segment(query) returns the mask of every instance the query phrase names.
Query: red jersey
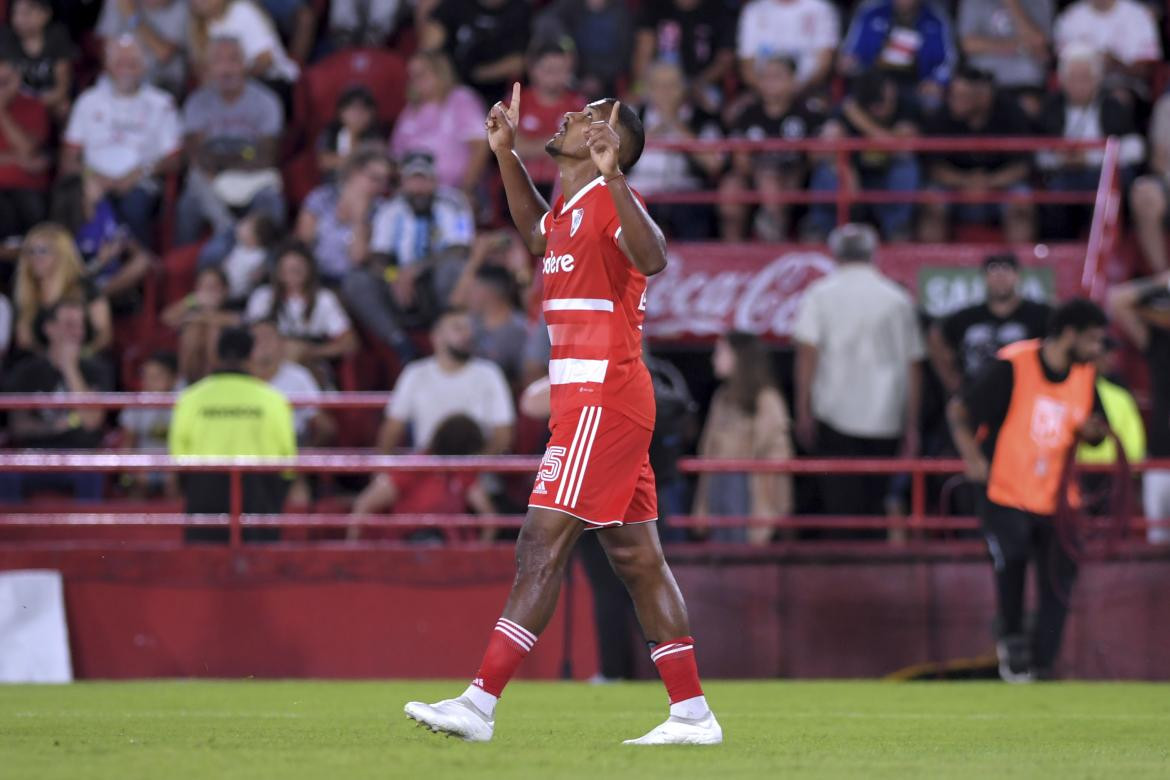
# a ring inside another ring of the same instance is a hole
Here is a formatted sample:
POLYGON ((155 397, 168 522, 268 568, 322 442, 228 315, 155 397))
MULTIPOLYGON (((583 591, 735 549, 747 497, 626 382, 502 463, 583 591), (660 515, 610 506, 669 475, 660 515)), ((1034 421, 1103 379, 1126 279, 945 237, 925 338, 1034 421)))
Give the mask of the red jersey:
POLYGON ((553 423, 587 406, 614 409, 650 431, 654 427, 655 405, 651 379, 642 359, 642 328, 646 297, 646 278, 633 265, 618 245, 621 227, 615 206, 602 177, 596 178, 565 203, 562 195, 542 218, 539 227, 548 240, 542 267, 543 293, 542 308, 550 338, 551 419, 553 423))

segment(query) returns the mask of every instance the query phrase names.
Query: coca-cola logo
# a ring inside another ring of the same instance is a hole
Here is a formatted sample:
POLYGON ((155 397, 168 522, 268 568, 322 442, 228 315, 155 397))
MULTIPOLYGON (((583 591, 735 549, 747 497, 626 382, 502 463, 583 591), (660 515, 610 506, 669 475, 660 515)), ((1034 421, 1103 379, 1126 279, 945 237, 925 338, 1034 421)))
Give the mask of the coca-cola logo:
POLYGON ((708 263, 696 262, 693 249, 689 261, 672 252, 666 271, 650 280, 647 293, 646 334, 658 338, 703 337, 717 336, 731 329, 749 331, 773 338, 786 339, 791 335, 793 322, 802 293, 812 282, 834 270, 834 262, 822 252, 807 250, 787 252, 763 265, 752 268, 723 267, 721 260, 733 260, 733 256, 712 257, 708 268, 694 268, 708 263))

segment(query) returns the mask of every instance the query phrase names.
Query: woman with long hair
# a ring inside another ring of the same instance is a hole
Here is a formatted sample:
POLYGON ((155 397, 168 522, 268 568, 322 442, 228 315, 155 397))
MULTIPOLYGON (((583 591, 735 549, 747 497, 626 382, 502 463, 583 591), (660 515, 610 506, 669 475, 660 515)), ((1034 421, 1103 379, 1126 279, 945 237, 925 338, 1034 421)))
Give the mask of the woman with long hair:
POLYGON ((108 301, 86 279, 80 253, 70 233, 63 227, 54 223, 43 223, 30 230, 21 246, 15 278, 16 344, 20 349, 33 350, 39 346, 34 327, 38 313, 65 299, 84 301, 89 337, 85 346, 90 353, 106 349, 112 343, 112 318, 108 301))
POLYGON ((391 151, 397 159, 412 151, 429 151, 436 162, 437 177, 440 184, 458 188, 469 194, 478 186, 490 153, 482 128, 485 109, 479 97, 469 88, 458 83, 451 62, 441 51, 417 52, 408 63, 408 103, 396 121, 391 140, 391 151))
POLYGON ((286 355, 288 359, 306 364, 343 357, 356 351, 358 343, 349 319, 334 292, 322 286, 316 268, 316 261, 310 249, 301 242, 292 242, 279 250, 269 283, 256 289, 248 300, 245 318, 249 323, 272 318, 286 341, 286 355))
MULTIPOLYGON (((714 396, 699 444, 698 455, 702 458, 774 459, 791 457, 793 453, 788 408, 771 372, 771 355, 757 335, 733 330, 717 340, 713 356, 714 373, 721 383, 714 396)), ((792 481, 790 476, 770 473, 702 474, 698 482, 693 511, 698 516, 745 516, 754 520, 770 520, 790 514, 792 507, 792 481)), ((746 541, 754 545, 763 545, 771 540, 775 529, 771 525, 757 524, 744 529, 716 529, 711 538, 723 541, 746 541)))

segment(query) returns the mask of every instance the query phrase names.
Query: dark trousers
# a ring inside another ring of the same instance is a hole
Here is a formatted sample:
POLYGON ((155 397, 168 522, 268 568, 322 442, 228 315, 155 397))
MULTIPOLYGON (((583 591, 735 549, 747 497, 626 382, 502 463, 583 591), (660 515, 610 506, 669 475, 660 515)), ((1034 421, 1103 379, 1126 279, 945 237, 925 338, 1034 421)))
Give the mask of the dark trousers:
POLYGON ((95 472, 41 473, 17 473, 0 473, 0 502, 9 503, 23 501, 29 492, 35 492, 45 490, 58 491, 69 490, 77 501, 98 501, 102 499, 105 478, 103 473, 95 472))
POLYGON ((1077 564, 1070 556, 1058 537, 1053 518, 999 505, 984 498, 981 504, 980 519, 993 562, 996 582, 1000 637, 1023 634, 1026 574, 1029 561, 1034 562, 1039 605, 1031 639, 1033 668, 1044 671, 1051 669, 1058 654, 1070 596, 1077 572, 1077 564))
MULTIPOLYGON (((890 480, 888 475, 826 475, 819 478, 823 511, 830 515, 885 515, 884 503, 890 480)), ((900 442, 898 438, 862 438, 843 433, 822 422, 818 422, 816 455, 824 458, 849 457, 892 457, 897 454, 900 442)))
MULTIPOLYGON (((227 514, 230 510, 230 484, 228 475, 217 473, 187 473, 180 478, 185 500, 185 513, 190 514, 227 514)), ((242 504, 243 512, 251 514, 280 514, 291 483, 279 474, 248 473, 242 476, 243 499, 242 504)), ((190 542, 228 543, 229 539, 229 529, 221 527, 190 527, 185 529, 185 539, 190 542)), ((242 535, 243 541, 275 541, 279 539, 279 528, 243 528, 242 535)))

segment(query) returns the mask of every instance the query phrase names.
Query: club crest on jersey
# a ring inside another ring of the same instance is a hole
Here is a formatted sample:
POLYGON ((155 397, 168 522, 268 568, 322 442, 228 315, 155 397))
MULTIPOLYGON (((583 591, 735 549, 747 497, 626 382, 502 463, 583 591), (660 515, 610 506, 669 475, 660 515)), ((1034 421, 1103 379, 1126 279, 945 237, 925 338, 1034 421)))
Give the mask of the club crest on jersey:
POLYGON ((581 224, 584 214, 584 208, 578 208, 573 210, 571 220, 570 237, 574 236, 581 224))

